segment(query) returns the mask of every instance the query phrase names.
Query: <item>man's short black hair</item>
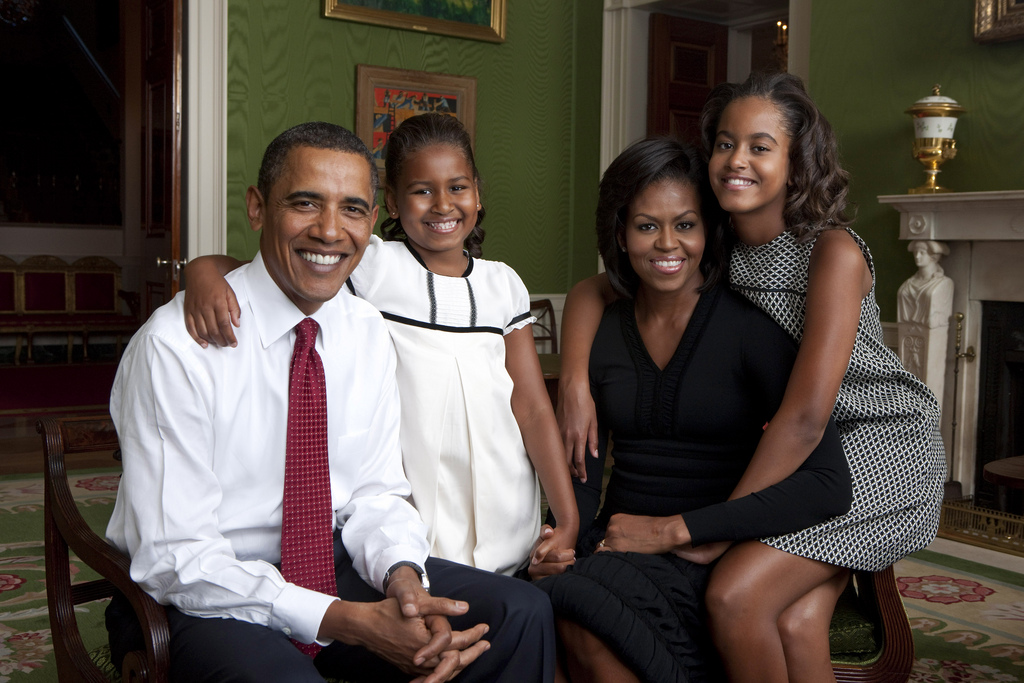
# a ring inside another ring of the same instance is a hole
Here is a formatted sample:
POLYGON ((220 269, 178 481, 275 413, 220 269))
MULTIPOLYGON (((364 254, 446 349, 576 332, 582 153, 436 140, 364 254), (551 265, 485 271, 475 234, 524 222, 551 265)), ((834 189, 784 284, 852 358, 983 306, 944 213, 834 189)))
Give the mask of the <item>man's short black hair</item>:
POLYGON ((259 171, 257 188, 265 201, 268 197, 270 189, 282 173, 287 155, 293 148, 303 146, 319 149, 326 149, 359 155, 366 159, 370 176, 372 201, 376 201, 376 196, 379 186, 379 180, 375 162, 370 152, 362 140, 346 128, 328 122, 307 122, 288 129, 277 136, 266 148, 259 171))

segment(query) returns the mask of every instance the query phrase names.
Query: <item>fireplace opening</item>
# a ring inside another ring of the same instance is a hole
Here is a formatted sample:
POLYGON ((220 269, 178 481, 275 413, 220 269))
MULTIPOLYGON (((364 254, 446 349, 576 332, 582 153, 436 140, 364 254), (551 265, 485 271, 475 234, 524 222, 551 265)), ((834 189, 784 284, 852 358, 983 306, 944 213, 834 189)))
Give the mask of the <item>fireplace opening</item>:
MULTIPOLYGON (((975 504, 982 508, 998 509, 998 492, 996 486, 984 480, 983 469, 987 463, 1000 459, 1024 455, 1024 303, 984 301, 982 305, 982 326, 980 344, 980 374, 975 504)), ((1008 489, 1006 512, 1019 515, 1024 513, 1024 490, 1008 489)))

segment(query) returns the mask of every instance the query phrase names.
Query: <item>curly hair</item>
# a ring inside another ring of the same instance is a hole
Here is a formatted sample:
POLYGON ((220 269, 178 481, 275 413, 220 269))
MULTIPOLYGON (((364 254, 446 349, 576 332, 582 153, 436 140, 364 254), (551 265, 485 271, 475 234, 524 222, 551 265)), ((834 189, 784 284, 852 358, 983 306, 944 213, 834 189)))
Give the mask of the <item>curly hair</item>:
POLYGON ((701 215, 705 231, 705 247, 699 268, 706 279, 699 291, 708 290, 724 277, 727 267, 728 239, 721 210, 711 189, 705 164, 694 147, 670 137, 651 137, 630 145, 610 164, 601 180, 596 215, 596 228, 599 248, 611 286, 622 296, 634 297, 640 284, 639 278, 620 246, 630 206, 636 197, 650 186, 663 180, 673 180, 696 189, 701 201, 701 215))
POLYGON ((784 213, 785 225, 802 241, 812 239, 823 230, 846 227, 853 221, 846 213, 849 179, 849 174, 841 167, 836 136, 831 126, 810 97, 798 77, 784 73, 753 73, 743 84, 727 83, 716 86, 708 96, 700 116, 700 127, 705 160, 710 158, 718 131, 719 122, 726 107, 733 101, 750 97, 762 98, 774 104, 782 116, 786 133, 790 139, 790 175, 784 213))
MULTIPOLYGON (((407 119, 400 124, 389 137, 385 159, 385 187, 394 192, 405 162, 409 155, 429 146, 442 145, 448 146, 461 152, 471 167, 474 180, 479 188, 480 176, 475 161, 469 136, 461 122, 453 116, 436 113, 425 113, 407 119)), ((476 224, 464 242, 464 247, 471 256, 478 258, 482 256, 482 243, 486 234, 481 226, 486 213, 482 206, 477 212, 476 224)), ((381 231, 384 240, 393 241, 406 240, 407 236, 401 224, 400 217, 388 217, 382 222, 381 231)))

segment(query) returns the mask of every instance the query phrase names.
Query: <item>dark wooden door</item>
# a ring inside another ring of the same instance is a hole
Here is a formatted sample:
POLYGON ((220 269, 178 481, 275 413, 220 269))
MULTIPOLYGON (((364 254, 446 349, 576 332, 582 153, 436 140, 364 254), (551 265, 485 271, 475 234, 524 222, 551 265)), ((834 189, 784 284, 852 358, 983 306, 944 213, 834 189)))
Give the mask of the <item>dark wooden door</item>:
POLYGON ((143 314, 146 318, 155 309, 170 299, 179 289, 181 260, 181 179, 182 71, 182 0, 144 0, 142 12, 142 58, 143 62, 142 105, 142 226, 146 238, 142 249, 144 290, 143 314))
POLYGON ((726 80, 728 28, 722 25, 654 13, 650 15, 647 120, 647 135, 668 134, 693 143, 699 143, 699 114, 708 94, 714 86, 726 80))

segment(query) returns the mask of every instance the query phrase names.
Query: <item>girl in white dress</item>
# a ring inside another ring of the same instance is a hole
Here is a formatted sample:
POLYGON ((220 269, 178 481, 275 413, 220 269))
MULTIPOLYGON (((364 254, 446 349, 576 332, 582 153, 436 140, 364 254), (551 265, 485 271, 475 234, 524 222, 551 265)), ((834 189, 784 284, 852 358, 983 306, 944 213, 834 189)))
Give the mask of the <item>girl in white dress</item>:
MULTIPOLYGON (((480 203, 479 177, 466 131, 455 117, 426 113, 403 122, 390 137, 386 159, 384 240, 373 236, 348 284, 350 291, 374 304, 386 319, 395 345, 402 410, 401 436, 405 468, 412 487, 413 502, 430 528, 433 556, 509 575, 527 565, 533 577, 559 572, 574 561, 578 517, 561 439, 544 383, 532 335, 529 295, 518 275, 504 263, 479 259, 484 211, 480 203), (538 474, 558 526, 541 529, 538 474)), ((237 325, 237 305, 220 272, 238 263, 226 256, 189 263, 185 322, 198 342, 231 343, 231 322, 237 325)))

